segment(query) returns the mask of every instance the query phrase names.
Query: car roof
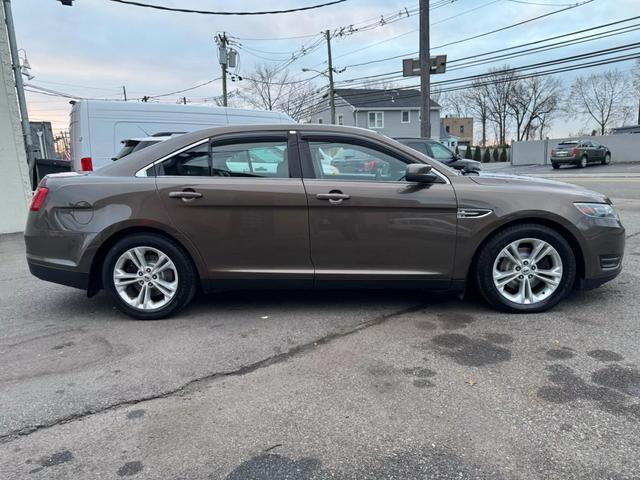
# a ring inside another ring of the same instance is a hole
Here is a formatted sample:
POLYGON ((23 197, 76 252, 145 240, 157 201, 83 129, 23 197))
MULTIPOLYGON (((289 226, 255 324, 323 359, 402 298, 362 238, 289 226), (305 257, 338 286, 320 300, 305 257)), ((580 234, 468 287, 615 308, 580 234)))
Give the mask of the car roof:
MULTIPOLYGON (((177 135, 126 156, 119 161, 99 169, 100 174, 122 176, 131 175, 151 162, 204 139, 210 137, 215 137, 225 135, 295 131, 303 133, 347 135, 353 135, 363 138, 367 138, 373 141, 388 141, 395 142, 395 140, 370 130, 358 127, 317 124, 256 124, 252 125, 237 125, 207 128, 182 135, 177 135)), ((401 146, 411 151, 409 147, 401 146)))

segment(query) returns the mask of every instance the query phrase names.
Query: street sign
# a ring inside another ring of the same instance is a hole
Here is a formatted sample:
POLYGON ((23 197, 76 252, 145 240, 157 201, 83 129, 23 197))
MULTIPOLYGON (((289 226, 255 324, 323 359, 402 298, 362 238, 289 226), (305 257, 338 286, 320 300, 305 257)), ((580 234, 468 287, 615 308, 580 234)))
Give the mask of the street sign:
MULTIPOLYGON (((403 59, 403 76, 420 76, 420 64, 419 59, 407 58, 409 59, 403 59)), ((431 66, 430 71, 431 74, 444 74, 446 70, 447 55, 439 55, 434 57, 430 57, 431 66)))

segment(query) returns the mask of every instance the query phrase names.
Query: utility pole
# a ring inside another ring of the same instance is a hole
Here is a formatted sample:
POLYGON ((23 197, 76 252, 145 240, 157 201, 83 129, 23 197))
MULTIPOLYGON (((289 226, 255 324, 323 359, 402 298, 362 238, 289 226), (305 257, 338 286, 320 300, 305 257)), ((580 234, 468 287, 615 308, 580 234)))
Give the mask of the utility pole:
POLYGON ((127 101, 127 97, 126 88, 125 86, 122 86, 124 98, 125 103, 127 101))
POLYGON ((223 34, 218 34, 217 38, 217 42, 219 47, 219 61, 221 66, 222 74, 222 88, 223 104, 225 107, 228 106, 227 90, 227 76, 228 54, 227 46, 228 44, 228 39, 225 32, 221 33, 223 34))
POLYGON ((335 103, 334 86, 333 75, 334 71, 332 61, 331 45, 330 41, 331 37, 330 32, 328 29, 325 32, 325 36, 327 44, 328 60, 328 68, 329 90, 329 95, 331 114, 331 124, 336 124, 336 116, 335 103))
POLYGON ((13 70, 22 126, 25 148, 29 169, 30 181, 32 181, 35 161, 33 149, 33 144, 24 90, 21 68, 16 39, 11 7, 11 0, 3 0, 4 9, 13 70))
POLYGON ((419 51, 421 98, 421 126, 420 124, 421 137, 426 138, 431 138, 430 95, 430 72, 431 68, 430 53, 430 39, 429 4, 429 0, 420 0, 419 21, 419 51))

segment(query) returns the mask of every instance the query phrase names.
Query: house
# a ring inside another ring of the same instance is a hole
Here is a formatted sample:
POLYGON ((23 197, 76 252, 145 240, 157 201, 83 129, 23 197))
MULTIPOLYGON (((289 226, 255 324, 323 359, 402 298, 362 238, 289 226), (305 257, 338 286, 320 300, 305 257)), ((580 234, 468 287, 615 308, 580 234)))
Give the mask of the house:
MULTIPOLYGON (((420 137, 420 91, 415 89, 335 89, 336 121, 338 125, 354 126, 366 128, 377 131, 390 137, 420 137)), ((438 140, 440 136, 440 105, 431 100, 431 138, 438 140)), ((321 112, 311 118, 311 123, 331 123, 331 116, 330 109, 324 107, 321 112)))
POLYGON ((444 132, 447 136, 454 136, 458 138, 458 144, 461 146, 468 146, 473 144, 473 118, 459 117, 447 115, 441 121, 444 132))

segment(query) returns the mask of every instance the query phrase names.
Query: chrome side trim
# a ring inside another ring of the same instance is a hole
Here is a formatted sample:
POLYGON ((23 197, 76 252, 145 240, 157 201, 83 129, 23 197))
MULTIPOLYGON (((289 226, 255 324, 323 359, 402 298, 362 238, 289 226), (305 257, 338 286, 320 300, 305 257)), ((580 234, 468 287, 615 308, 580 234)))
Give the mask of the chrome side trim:
POLYGON ((467 219, 472 218, 472 219, 485 217, 493 213, 493 210, 489 209, 464 208, 463 208, 459 208, 457 211, 457 219, 467 219))
POLYGON ((161 158, 151 163, 140 169, 135 173, 135 177, 142 178, 147 176, 147 170, 152 167, 161 162, 168 159, 173 156, 181 153, 192 148, 208 142, 209 138, 203 139, 188 145, 161 158))

